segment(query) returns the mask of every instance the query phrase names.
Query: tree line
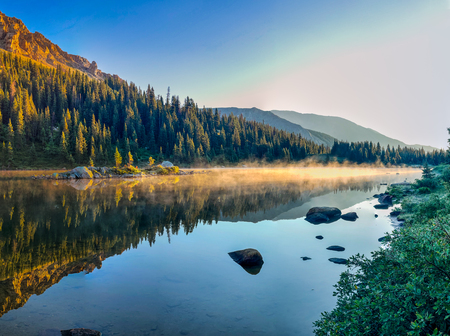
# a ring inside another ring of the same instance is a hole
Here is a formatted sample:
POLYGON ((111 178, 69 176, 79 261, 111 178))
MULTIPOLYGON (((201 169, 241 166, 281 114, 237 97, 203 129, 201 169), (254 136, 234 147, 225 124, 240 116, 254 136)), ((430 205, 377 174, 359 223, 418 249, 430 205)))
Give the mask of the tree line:
POLYGON ((333 145, 330 152, 331 155, 347 159, 352 162, 361 163, 381 163, 387 165, 414 164, 422 164, 426 162, 433 165, 437 165, 447 161, 448 155, 447 151, 443 150, 436 150, 429 152, 425 152, 424 149, 416 149, 408 147, 392 147, 388 145, 386 148, 380 146, 379 142, 375 144, 372 142, 367 141, 363 142, 352 142, 338 141, 336 140, 333 145))
POLYGON ((114 163, 116 147, 124 157, 130 152, 135 158, 147 161, 150 154, 158 159, 170 159, 185 163, 219 161, 237 162, 244 159, 289 160, 300 160, 310 155, 328 153, 329 149, 292 133, 288 133, 258 122, 246 121, 243 117, 220 115, 217 110, 201 108, 188 96, 182 103, 178 96, 171 96, 169 90, 165 99, 160 95, 156 95, 151 85, 144 90, 115 76, 102 81, 94 80, 76 70, 54 69, 17 55, 2 51, 0 55, 0 139, 1 151, 0 162, 3 167, 25 166, 34 164, 40 160, 53 164, 84 164, 91 161, 98 165, 114 163))

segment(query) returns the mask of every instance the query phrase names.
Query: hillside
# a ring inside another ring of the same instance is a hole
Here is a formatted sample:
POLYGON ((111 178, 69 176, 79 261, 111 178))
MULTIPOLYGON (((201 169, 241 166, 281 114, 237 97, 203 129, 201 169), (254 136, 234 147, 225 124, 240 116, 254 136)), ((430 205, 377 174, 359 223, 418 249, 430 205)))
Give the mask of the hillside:
POLYGON ((305 139, 312 141, 316 143, 331 147, 333 144, 335 139, 331 136, 320 132, 314 131, 304 128, 300 125, 289 121, 278 116, 271 112, 258 109, 254 107, 252 108, 238 108, 233 107, 229 108, 217 108, 221 114, 229 115, 232 113, 236 116, 242 115, 246 120, 259 122, 267 124, 281 130, 292 133, 299 134, 305 139))
POLYGON ((80 56, 70 54, 64 51, 57 45, 53 43, 39 32, 31 33, 27 28, 22 21, 16 18, 11 18, 0 12, 0 48, 15 54, 26 57, 45 65, 55 68, 59 66, 66 68, 71 68, 79 70, 88 75, 89 77, 102 80, 112 75, 105 73, 98 69, 95 61, 91 62, 80 56))
POLYGON ((437 149, 430 146, 416 145, 408 145, 401 141, 386 136, 372 129, 363 127, 351 121, 340 117, 328 116, 324 116, 313 114, 305 114, 292 111, 285 111, 273 110, 269 112, 292 123, 300 125, 305 128, 325 133, 337 139, 352 142, 371 141, 385 147, 388 145, 396 147, 399 146, 404 147, 406 146, 418 149, 422 148, 426 151, 431 151, 437 149))

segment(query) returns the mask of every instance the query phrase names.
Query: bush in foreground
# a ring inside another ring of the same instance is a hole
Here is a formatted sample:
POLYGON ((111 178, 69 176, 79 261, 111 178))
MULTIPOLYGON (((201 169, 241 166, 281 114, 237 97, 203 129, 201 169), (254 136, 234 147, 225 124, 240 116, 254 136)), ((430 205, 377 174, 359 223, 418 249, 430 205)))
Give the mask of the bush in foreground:
POLYGON ((343 273, 336 287, 337 305, 333 311, 322 313, 321 319, 315 322, 315 335, 450 335, 450 197, 448 193, 435 193, 428 195, 411 197, 403 202, 403 210, 411 213, 412 222, 402 229, 395 231, 390 235, 385 249, 381 249, 373 253, 371 259, 358 255, 350 258, 347 271, 343 273))

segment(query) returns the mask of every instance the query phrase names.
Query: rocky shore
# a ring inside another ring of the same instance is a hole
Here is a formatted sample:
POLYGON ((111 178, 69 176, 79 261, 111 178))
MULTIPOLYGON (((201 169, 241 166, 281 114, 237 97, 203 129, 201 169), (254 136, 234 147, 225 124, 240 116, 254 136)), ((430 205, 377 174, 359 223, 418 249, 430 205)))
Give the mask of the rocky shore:
POLYGON ((50 175, 36 175, 31 177, 31 179, 42 179, 63 180, 86 179, 98 179, 121 178, 136 178, 149 177, 161 175, 189 175, 206 173, 206 171, 184 171, 179 169, 179 167, 175 166, 169 161, 165 161, 160 165, 150 167, 143 169, 138 169, 137 167, 127 166, 121 168, 111 167, 87 167, 83 166, 77 167, 69 171, 58 173, 54 173, 50 175))

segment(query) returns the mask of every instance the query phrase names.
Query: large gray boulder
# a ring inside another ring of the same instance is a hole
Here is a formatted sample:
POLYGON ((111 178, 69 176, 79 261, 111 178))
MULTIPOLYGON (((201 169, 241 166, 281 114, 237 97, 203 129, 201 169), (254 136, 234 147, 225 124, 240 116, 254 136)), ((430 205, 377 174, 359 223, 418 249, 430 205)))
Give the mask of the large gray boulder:
POLYGON ((251 248, 247 248, 249 249, 240 250, 228 253, 231 258, 237 263, 241 266, 250 274, 255 275, 259 273, 261 269, 264 262, 262 256, 258 250, 251 248))
POLYGON ((77 167, 68 173, 72 174, 78 179, 92 179, 93 177, 93 175, 91 171, 86 167, 77 167))
POLYGON ((337 208, 333 207, 314 207, 310 209, 306 215, 306 220, 314 224, 324 223, 333 221, 339 219, 341 215, 341 211, 337 208))
POLYGON ((169 161, 163 161, 161 164, 162 167, 165 168, 169 168, 175 166, 169 161))

